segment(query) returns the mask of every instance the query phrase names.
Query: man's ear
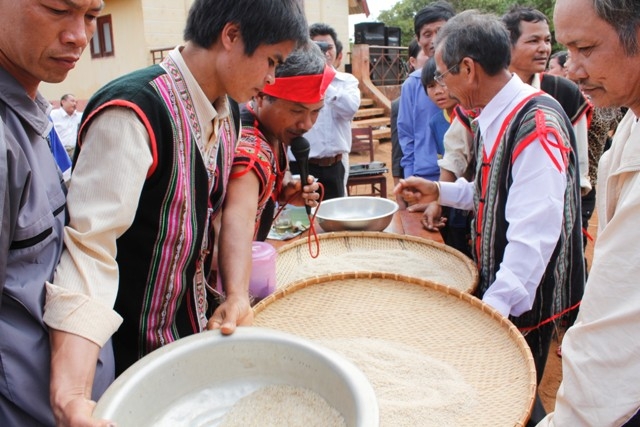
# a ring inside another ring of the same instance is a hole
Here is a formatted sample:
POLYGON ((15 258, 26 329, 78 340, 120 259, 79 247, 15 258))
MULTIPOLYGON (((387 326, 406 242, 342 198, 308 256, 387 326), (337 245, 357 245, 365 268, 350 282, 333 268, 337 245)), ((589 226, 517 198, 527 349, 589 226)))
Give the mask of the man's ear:
POLYGON ((342 59, 342 51, 339 55, 338 54, 334 60, 333 64, 331 64, 335 69, 339 69, 341 65, 342 59))
POLYGON ((226 50, 230 50, 234 43, 241 43, 241 37, 240 28, 238 24, 230 22, 224 26, 220 36, 221 41, 226 50))
POLYGON ((472 79, 476 77, 477 71, 477 65, 474 60, 466 56, 460 63, 460 72, 464 77, 468 79, 472 79))
POLYGON ((417 59, 413 57, 409 57, 409 65, 411 66, 412 70, 415 70, 416 60, 417 59))

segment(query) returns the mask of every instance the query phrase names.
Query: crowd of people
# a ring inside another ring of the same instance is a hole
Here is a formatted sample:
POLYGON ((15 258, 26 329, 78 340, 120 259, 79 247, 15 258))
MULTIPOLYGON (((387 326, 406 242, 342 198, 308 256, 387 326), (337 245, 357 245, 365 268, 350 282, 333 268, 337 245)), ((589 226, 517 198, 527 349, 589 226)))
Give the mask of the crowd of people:
MULTIPOLYGON (((94 93, 80 114, 73 94, 64 94, 57 110, 37 91, 41 82, 61 83, 90 41, 104 4, 102 0, 63 2, 54 9, 36 0, 0 0, 0 370, 0 426, 108 426, 110 421, 91 418, 95 402, 116 377, 143 356, 166 344, 210 328, 229 334, 254 319, 248 290, 252 241, 265 239, 279 205, 290 203, 314 207, 321 198, 344 197, 350 147, 350 123, 360 104, 358 80, 339 70, 343 47, 334 29, 322 22, 309 26, 298 0, 195 0, 188 13, 183 42, 158 64, 119 77, 94 93), (310 143, 308 182, 292 178, 301 170, 290 147, 304 136, 310 143), (210 293, 208 283, 219 275, 225 296, 210 293)), ((562 347, 563 378, 553 412, 548 414, 537 398, 528 426, 640 426, 640 327, 640 251, 632 223, 640 208, 640 4, 634 0, 556 0, 553 21, 556 38, 567 50, 552 55, 551 19, 532 7, 514 6, 502 18, 476 11, 456 12, 449 2, 438 0, 415 12, 412 71, 393 105, 394 191, 405 209, 423 211, 425 228, 442 230, 445 242, 472 257, 478 266, 480 281, 476 295, 521 329, 534 357, 539 382, 543 375, 555 323, 570 316, 562 347), (588 276, 583 250, 589 239, 583 231, 597 208, 598 235, 588 276)))
MULTIPOLYGON (((591 426, 639 425, 640 394, 635 375, 627 376, 638 362, 632 355, 639 350, 629 316, 638 315, 635 268, 637 249, 620 221, 629 221, 635 208, 633 197, 638 165, 632 158, 637 131, 640 73, 632 70, 639 62, 640 4, 624 0, 556 1, 554 20, 558 41, 566 46, 567 54, 559 74, 544 72, 552 52, 548 17, 531 7, 515 6, 500 18, 473 11, 463 12, 443 23, 434 40, 436 70, 433 78, 459 103, 445 138, 439 181, 413 175, 400 180, 395 194, 408 194, 425 213, 425 226, 439 230, 450 218, 443 217, 440 205, 470 210, 473 218, 469 225, 471 251, 480 271, 480 283, 477 296, 509 318, 523 332, 534 356, 539 382, 543 375, 554 323, 569 313, 569 327, 562 344, 563 379, 553 413, 548 415, 537 398, 528 425, 591 426), (596 194, 599 222, 595 253, 587 281, 582 252, 587 241, 585 234, 596 194), (616 129, 620 107, 629 109, 616 129), (625 78, 634 89, 624 92, 621 83, 625 78), (603 154, 605 142, 613 136, 610 149, 603 154)), ((563 57, 557 54, 549 67, 556 68, 563 57)))

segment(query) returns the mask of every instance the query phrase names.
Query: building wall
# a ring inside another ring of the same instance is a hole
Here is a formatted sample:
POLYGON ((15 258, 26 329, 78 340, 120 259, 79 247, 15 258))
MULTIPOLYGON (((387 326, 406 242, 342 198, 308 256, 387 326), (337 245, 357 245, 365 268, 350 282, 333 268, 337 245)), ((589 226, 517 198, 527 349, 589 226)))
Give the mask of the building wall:
POLYGON ((142 68, 148 64, 149 50, 146 44, 144 27, 139 23, 143 22, 143 12, 140 0, 106 0, 102 15, 112 15, 112 27, 113 43, 115 55, 108 57, 92 59, 89 44, 74 69, 70 71, 67 77, 63 82, 56 84, 43 83, 39 86, 42 94, 56 105, 61 95, 65 93, 73 93, 79 101, 87 100, 97 89, 115 78, 135 69, 142 68))
MULTIPOLYGON (((172 47, 183 42, 183 32, 189 8, 194 0, 105 0, 105 7, 101 15, 111 15, 115 55, 111 57, 92 59, 88 45, 80 60, 62 83, 54 84, 42 83, 39 91, 57 107, 60 96, 66 93, 73 93, 79 101, 81 108, 94 92, 113 79, 134 70, 150 65, 152 61, 150 50, 154 49, 172 47)), ((305 14, 309 23, 322 22, 329 24, 335 29, 345 49, 343 63, 347 60, 349 47, 348 10, 348 0, 303 0, 305 14)))
POLYGON ((349 43, 348 0, 304 0, 305 13, 307 20, 310 25, 317 22, 323 22, 333 27, 336 31, 339 39, 343 45, 343 65, 348 59, 349 43))
POLYGON ((183 33, 190 5, 193 3, 193 0, 142 0, 144 15, 144 22, 145 32, 149 49, 156 49, 160 48, 173 47, 183 42, 183 33))

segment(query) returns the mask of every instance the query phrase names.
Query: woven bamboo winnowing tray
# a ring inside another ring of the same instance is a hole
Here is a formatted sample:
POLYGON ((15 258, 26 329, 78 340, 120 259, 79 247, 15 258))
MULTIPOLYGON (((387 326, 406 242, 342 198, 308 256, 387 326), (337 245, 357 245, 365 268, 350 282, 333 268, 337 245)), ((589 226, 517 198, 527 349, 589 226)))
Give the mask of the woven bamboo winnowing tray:
MULTIPOLYGON (((485 303, 467 293, 431 282, 396 274, 373 272, 353 272, 341 274, 330 274, 296 282, 275 292, 254 307, 255 325, 288 332, 316 341, 365 339, 384 343, 384 349, 407 344, 429 360, 435 359, 458 372, 478 397, 468 413, 455 414, 456 420, 452 425, 459 427, 472 426, 509 427, 525 425, 533 405, 536 387, 536 374, 532 356, 524 338, 511 322, 485 303)), ((417 410, 410 400, 402 414, 393 414, 393 421, 384 423, 385 405, 380 401, 381 427, 399 427, 416 422, 411 420, 417 410)), ((420 372, 421 366, 408 366, 414 372, 420 372)), ((351 360, 358 365, 357 361, 351 353, 351 360)), ((368 377, 373 385, 376 378, 368 377)), ((421 427, 428 424, 420 422, 421 427)), ((413 390, 413 386, 404 388, 413 390)))
POLYGON ((478 285, 478 271, 474 263, 462 253, 441 243, 417 237, 383 232, 335 232, 319 234, 319 257, 311 258, 306 238, 279 248, 276 260, 276 280, 277 288, 283 288, 294 282, 323 274, 362 271, 375 271, 400 274, 436 282, 471 294, 478 285), (395 259, 389 259, 383 263, 385 253, 395 255, 395 259), (405 260, 397 259, 402 250, 408 255, 405 260))

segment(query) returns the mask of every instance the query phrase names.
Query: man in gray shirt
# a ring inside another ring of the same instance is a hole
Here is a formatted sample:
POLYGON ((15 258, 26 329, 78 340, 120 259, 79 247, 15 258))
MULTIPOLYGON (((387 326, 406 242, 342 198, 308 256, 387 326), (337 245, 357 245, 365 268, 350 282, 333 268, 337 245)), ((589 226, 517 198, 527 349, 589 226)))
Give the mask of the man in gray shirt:
MULTIPOLYGON (((49 334, 42 320, 45 295, 45 281, 51 281, 63 247, 62 233, 66 218, 65 189, 60 172, 49 148, 48 137, 52 125, 48 118, 50 104, 38 92, 39 82, 59 83, 74 66, 95 30, 95 20, 103 6, 102 0, 76 0, 72 3, 57 2, 55 11, 36 0, 0 0, 0 142, 0 287, 2 291, 0 305, 0 426, 54 426, 55 422, 49 401, 50 355, 49 334)), ((112 352, 109 346, 105 346, 98 364, 93 389, 96 396, 102 393, 113 378, 112 352)))

